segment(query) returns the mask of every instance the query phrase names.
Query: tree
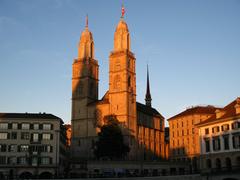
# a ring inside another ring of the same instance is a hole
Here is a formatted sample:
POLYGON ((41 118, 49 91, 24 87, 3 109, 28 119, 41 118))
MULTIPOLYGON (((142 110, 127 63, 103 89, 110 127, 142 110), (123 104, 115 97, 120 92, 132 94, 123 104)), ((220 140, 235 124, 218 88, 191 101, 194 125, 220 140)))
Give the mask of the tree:
POLYGON ((101 131, 98 134, 98 140, 96 143, 94 154, 98 159, 101 158, 106 157, 111 159, 115 159, 124 158, 127 154, 129 151, 129 146, 125 145, 124 142, 124 138, 122 132, 122 131, 119 125, 119 121, 117 120, 116 116, 112 115, 106 117, 106 124, 101 127, 101 131))

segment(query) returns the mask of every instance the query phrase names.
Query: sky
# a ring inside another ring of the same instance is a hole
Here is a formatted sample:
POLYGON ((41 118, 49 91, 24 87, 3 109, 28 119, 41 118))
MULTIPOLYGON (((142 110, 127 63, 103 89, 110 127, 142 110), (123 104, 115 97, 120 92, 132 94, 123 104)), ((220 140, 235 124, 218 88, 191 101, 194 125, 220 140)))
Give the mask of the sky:
MULTIPOLYGON (((128 25, 131 41, 131 51, 136 55, 137 101, 144 103, 146 87, 146 67, 149 63, 151 93, 153 106, 167 119, 191 106, 202 105, 209 105, 224 106, 240 96, 240 19, 240 0, 128 0, 123 0, 126 12, 124 18, 128 25)), ((0 0, 0 112, 22 112, 37 113, 42 112, 51 113, 61 118, 68 124, 71 120, 71 74, 73 60, 78 56, 78 45, 81 33, 84 29, 86 13, 89 18, 89 28, 93 35, 95 46, 95 57, 100 65, 99 72, 100 79, 99 92, 100 99, 108 89, 108 58, 113 46, 114 31, 120 19, 122 0, 16 0, 0 0)))

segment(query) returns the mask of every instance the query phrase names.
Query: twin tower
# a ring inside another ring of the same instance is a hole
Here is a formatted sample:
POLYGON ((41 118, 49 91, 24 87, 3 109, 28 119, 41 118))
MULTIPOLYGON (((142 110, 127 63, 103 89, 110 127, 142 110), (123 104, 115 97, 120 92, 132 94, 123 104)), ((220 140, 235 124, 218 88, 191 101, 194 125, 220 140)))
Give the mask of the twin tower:
POLYGON ((72 125, 72 156, 76 159, 92 159, 95 142, 97 141, 97 135, 106 118, 111 115, 115 115, 123 127, 129 130, 125 132, 124 131, 125 141, 130 147, 129 157, 134 155, 136 143, 137 120, 136 89, 136 75, 135 66, 136 60, 133 53, 131 52, 130 43, 130 36, 127 24, 122 17, 117 26, 114 35, 114 46, 109 56, 109 88, 101 100, 98 97, 99 75, 99 67, 98 62, 95 58, 94 53, 94 43, 92 34, 89 30, 88 25, 88 21, 87 19, 85 29, 81 35, 78 52, 78 58, 75 59, 72 66, 72 117, 71 121, 72 125))

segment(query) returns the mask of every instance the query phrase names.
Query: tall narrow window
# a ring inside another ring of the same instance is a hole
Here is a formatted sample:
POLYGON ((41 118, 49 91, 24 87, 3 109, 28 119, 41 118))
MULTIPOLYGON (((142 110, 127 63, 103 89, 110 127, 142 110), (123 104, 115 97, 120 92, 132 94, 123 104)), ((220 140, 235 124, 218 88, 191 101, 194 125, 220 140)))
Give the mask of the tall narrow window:
POLYGON ((132 86, 131 85, 131 76, 129 76, 128 79, 128 87, 132 86))
POLYGON ((225 136, 223 136, 224 145, 224 149, 227 150, 229 149, 229 136, 227 135, 225 136))

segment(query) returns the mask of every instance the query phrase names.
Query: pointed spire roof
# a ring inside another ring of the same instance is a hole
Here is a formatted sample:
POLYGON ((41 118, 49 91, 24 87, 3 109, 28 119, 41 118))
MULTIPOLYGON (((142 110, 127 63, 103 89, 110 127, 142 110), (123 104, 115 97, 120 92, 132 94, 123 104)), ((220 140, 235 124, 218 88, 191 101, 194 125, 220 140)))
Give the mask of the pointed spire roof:
POLYGON ((89 31, 88 24, 88 15, 86 15, 85 29, 84 30, 81 34, 79 46, 79 58, 91 57, 94 58, 94 45, 93 36, 91 32, 89 31))
POLYGON ((147 67, 147 85, 146 89, 145 102, 147 106, 151 106, 151 99, 152 101, 150 90, 149 75, 148 64, 147 67))

